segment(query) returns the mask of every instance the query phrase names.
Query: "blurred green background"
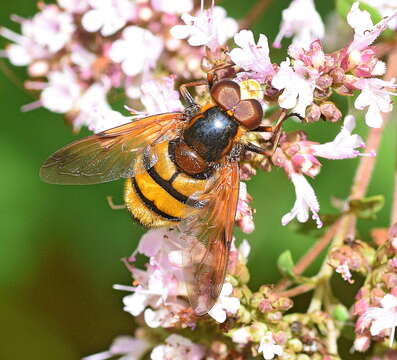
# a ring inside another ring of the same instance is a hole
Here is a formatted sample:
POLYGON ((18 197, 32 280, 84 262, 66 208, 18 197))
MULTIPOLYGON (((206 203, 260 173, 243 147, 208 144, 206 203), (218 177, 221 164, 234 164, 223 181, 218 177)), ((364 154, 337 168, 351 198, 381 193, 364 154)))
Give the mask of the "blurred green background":
MULTIPOLYGON (((41 109, 25 113, 20 112, 20 106, 35 100, 21 88, 25 73, 24 68, 12 68, 4 58, 1 62, 0 83, 1 124, 0 139, 1 168, 0 185, 0 285, 1 289, 0 304, 1 336, 0 359, 42 359, 73 360, 107 348, 115 335, 132 333, 132 316, 122 311, 121 299, 124 294, 111 289, 114 283, 128 284, 131 276, 119 260, 133 252, 143 231, 138 225, 133 224, 127 212, 110 210, 104 197, 111 194, 117 203, 122 201, 122 182, 83 187, 52 186, 41 182, 38 176, 39 167, 48 155, 63 145, 85 134, 73 135, 60 116, 41 109)), ((256 230, 249 236, 237 233, 238 239, 247 238, 253 246, 249 264, 252 275, 252 285, 255 289, 259 284, 276 282, 279 276, 276 266, 277 257, 283 250, 290 249, 297 260, 312 244, 316 239, 296 234, 290 227, 282 227, 279 218, 292 207, 295 197, 293 187, 281 170, 269 174, 259 173, 247 186, 254 199, 256 230)), ((368 231, 372 226, 381 227, 388 225, 391 202, 395 147, 394 125, 389 124, 379 155, 379 160, 369 194, 384 194, 387 203, 376 220, 360 224, 362 237, 368 238, 368 231)), ((330 203, 331 196, 347 197, 357 160, 339 161, 323 161, 323 170, 313 183, 320 200, 323 212, 335 212, 330 203)), ((28 18, 36 12, 36 3, 31 0, 15 0, 0 2, 0 25, 19 31, 19 27, 8 18, 12 13, 28 18)), ((254 26, 256 33, 263 32, 273 40, 278 30, 282 9, 288 6, 290 0, 276 0, 254 26)), ((221 2, 234 18, 242 18, 256 0, 226 0, 221 2)), ((338 126, 321 123, 311 126, 312 139, 322 142, 334 139, 338 126)), ((333 1, 316 1, 324 20, 333 7, 333 1)), ((353 292, 348 285, 337 282, 338 292, 346 294, 353 292)), ((285 50, 275 50, 272 55, 275 60, 285 57, 285 50)), ((304 310, 305 296, 298 300, 298 307, 304 310)), ((0 39, 0 48, 4 48, 7 41, 0 39)), ((362 125, 358 131, 365 135, 365 129, 362 125)))

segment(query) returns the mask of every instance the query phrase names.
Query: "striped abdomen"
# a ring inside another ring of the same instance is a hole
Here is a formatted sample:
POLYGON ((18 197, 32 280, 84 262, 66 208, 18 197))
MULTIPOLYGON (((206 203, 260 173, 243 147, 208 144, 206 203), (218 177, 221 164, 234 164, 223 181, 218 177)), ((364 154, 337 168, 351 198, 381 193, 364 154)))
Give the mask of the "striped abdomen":
MULTIPOLYGON (((148 170, 137 171, 137 175, 133 178, 127 180, 125 186, 125 192, 124 199, 128 209, 132 214, 142 225, 150 227, 167 226, 174 224, 187 216, 186 206, 200 206, 189 201, 189 205, 186 204, 190 195, 203 191, 208 183, 208 174, 199 174, 189 175, 178 166, 176 165, 175 152, 176 142, 170 142, 166 141, 155 145, 153 151, 157 158, 156 164, 148 170)), ((143 169, 142 163, 149 161, 149 156, 146 152, 136 165, 143 169)))

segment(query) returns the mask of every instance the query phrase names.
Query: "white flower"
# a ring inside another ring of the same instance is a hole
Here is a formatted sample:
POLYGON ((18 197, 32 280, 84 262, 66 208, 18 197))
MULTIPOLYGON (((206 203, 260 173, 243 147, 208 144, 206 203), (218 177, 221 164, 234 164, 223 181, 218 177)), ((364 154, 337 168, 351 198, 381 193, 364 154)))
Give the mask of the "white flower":
POLYGON ((71 14, 61 11, 56 5, 47 5, 42 11, 37 14, 30 20, 26 20, 22 22, 22 31, 23 35, 31 39, 38 44, 48 49, 52 54, 62 49, 65 45, 70 40, 75 28, 71 14))
POLYGON ((305 117, 306 108, 313 103, 313 94, 315 87, 315 80, 317 76, 317 73, 309 71, 300 60, 295 60, 292 68, 289 57, 286 60, 281 63, 278 71, 272 81, 272 85, 277 89, 283 91, 278 100, 281 107, 287 109, 294 109, 293 111, 304 117, 305 117))
POLYGON ((340 274, 344 280, 351 284, 355 282, 354 281, 352 278, 352 275, 348 266, 346 262, 344 262, 336 267, 335 271, 340 274))
POLYGON ((277 345, 275 341, 271 332, 267 332, 262 339, 259 346, 258 351, 260 353, 262 353, 264 359, 269 360, 273 359, 276 356, 281 356, 283 353, 283 349, 281 345, 277 345))
POLYGON ((366 323, 368 321, 372 321, 371 325, 370 330, 372 336, 376 336, 380 334, 383 330, 391 330, 390 337, 390 347, 394 339, 395 329, 397 325, 397 298, 390 294, 386 294, 380 301, 382 307, 370 307, 363 315, 362 323, 366 323))
POLYGON ((187 13, 193 10, 193 1, 191 0, 151 0, 151 3, 154 10, 162 12, 165 12, 169 14, 178 14, 187 13))
POLYGON ((312 218, 316 221, 318 229, 323 225, 318 215, 320 207, 317 198, 313 189, 306 179, 302 174, 295 173, 291 173, 290 177, 295 189, 296 196, 296 200, 294 205, 291 211, 283 216, 281 221, 283 226, 287 224, 296 217, 299 222, 306 222, 309 218, 309 212, 313 213, 312 214, 312 218))
POLYGON ((259 35, 258 43, 256 45, 252 31, 248 30, 242 30, 234 36, 234 41, 239 47, 234 49, 230 52, 230 56, 233 62, 245 70, 253 73, 253 76, 263 81, 270 75, 274 74, 274 70, 269 55, 269 49, 267 37, 263 34, 259 35))
POLYGON ((58 4, 63 8, 68 11, 72 13, 82 13, 87 10, 89 6, 88 1, 89 0, 58 0, 58 4))
POLYGON ((230 296, 233 292, 233 288, 231 284, 226 282, 223 286, 221 292, 217 301, 208 313, 211 317, 217 321, 217 322, 222 323, 226 320, 227 312, 234 314, 238 311, 240 304, 239 299, 234 297, 230 296))
POLYGON ((177 308, 173 307, 173 309, 166 307, 160 307, 159 309, 153 310, 151 308, 147 308, 144 313, 144 318, 145 322, 148 326, 152 328, 156 328, 160 327, 167 328, 174 327, 177 322, 178 324, 179 318, 176 312, 177 308))
POLYGON ((107 94, 109 87, 101 83, 93 83, 75 103, 72 110, 78 114, 73 121, 74 128, 78 129, 82 126, 87 126, 88 129, 96 133, 118 126, 122 125, 130 121, 132 117, 127 117, 116 111, 112 110, 107 100, 107 94))
POLYGON ((149 80, 145 82, 141 85, 141 95, 140 99, 146 110, 150 114, 155 114, 162 113, 179 111, 183 111, 184 108, 180 100, 179 92, 174 89, 175 79, 172 77, 165 77, 158 80, 149 80))
POLYGON ((318 12, 316 11, 313 0, 293 0, 288 8, 282 11, 282 21, 280 30, 273 44, 273 46, 278 48, 281 47, 281 42, 284 37, 290 37, 294 36, 292 43, 293 44, 307 49, 314 40, 321 39, 324 37, 324 25, 318 12))
POLYGON ((133 76, 148 70, 154 68, 163 48, 163 44, 161 39, 150 32, 150 31, 137 26, 129 26, 123 30, 122 38, 113 43, 109 53, 110 59, 117 63, 121 63, 121 66, 124 73, 129 76, 133 76))
POLYGON ((352 134, 356 124, 354 116, 350 115, 345 117, 344 123, 341 130, 337 135, 333 141, 322 144, 315 144, 311 146, 311 149, 314 150, 314 155, 329 159, 339 159, 354 158, 360 155, 360 152, 356 148, 365 146, 364 142, 360 136, 356 134, 352 134))
POLYGON ((251 249, 251 247, 249 243, 245 238, 241 243, 239 247, 238 248, 239 254, 243 259, 247 259, 250 253, 251 249))
POLYGON ((132 291, 133 294, 125 296, 123 300, 125 311, 137 316, 145 310, 145 319, 150 327, 168 327, 173 325, 178 319, 175 314, 189 307, 187 303, 180 298, 186 296, 186 290, 182 268, 174 263, 169 255, 181 249, 183 240, 180 237, 178 231, 163 228, 150 230, 142 237, 137 250, 138 252, 150 257, 149 262, 145 271, 131 266, 131 270, 134 278, 140 285, 133 287, 119 285, 115 285, 114 288, 120 290, 132 291), (152 309, 146 309, 149 305, 152 309))
POLYGON ((140 360, 150 347, 150 346, 145 340, 139 339, 129 336, 120 336, 115 338, 108 351, 103 352, 99 353, 89 356, 83 358, 82 360, 106 360, 118 355, 126 355, 119 359, 122 360, 140 360))
POLYGON ((199 360, 203 358, 205 354, 203 347, 194 343, 188 339, 176 334, 172 334, 165 340, 165 344, 156 346, 151 353, 151 360, 199 360))
POLYGON ((354 38, 352 42, 348 48, 348 52, 351 53, 362 50, 366 48, 373 43, 380 34, 387 28, 388 24, 391 20, 395 19, 397 14, 397 9, 391 13, 389 17, 382 19, 378 24, 374 25, 371 19, 369 12, 360 10, 359 7, 359 1, 356 1, 352 6, 350 11, 347 16, 347 20, 349 24, 353 29, 355 33, 354 38))
POLYGON ((82 91, 81 86, 74 72, 70 68, 65 68, 62 70, 49 73, 48 78, 49 81, 47 87, 41 92, 41 102, 44 107, 54 112, 61 113, 65 113, 71 111, 74 107, 79 99, 82 91))
MULTIPOLYGON (((397 9, 397 1, 393 0, 365 0, 365 4, 366 3, 371 6, 377 10, 378 10, 382 17, 388 17, 392 16, 397 9)), ((389 23, 388 25, 390 29, 395 30, 397 29, 397 19, 393 18, 389 23)))
POLYGON ((236 212, 235 221, 242 231, 246 233, 250 233, 254 231, 255 227, 253 220, 253 211, 249 204, 252 199, 250 195, 248 194, 246 185, 244 182, 240 182, 239 196, 237 208, 236 212))
POLYGON ((238 23, 233 19, 228 17, 224 8, 217 6, 205 11, 201 11, 197 16, 192 16, 186 13, 182 15, 182 19, 186 25, 176 25, 171 29, 171 33, 175 38, 182 39, 188 38, 188 43, 192 46, 200 46, 205 45, 212 50, 214 50, 225 44, 227 40, 233 36, 238 29, 238 23))
POLYGON ((15 43, 7 46, 6 50, 2 51, 2 55, 8 57, 12 64, 19 66, 25 66, 30 64, 35 60, 48 58, 51 54, 59 51, 68 43, 75 29, 72 16, 68 13, 61 11, 56 5, 49 5, 31 19, 24 19, 18 18, 15 20, 21 23, 22 36, 6 28, 0 28, 0 35, 15 43))
POLYGON ((93 32, 100 31, 103 36, 108 36, 112 35, 125 26, 127 22, 136 16, 135 5, 132 1, 126 0, 88 0, 91 10, 85 13, 82 19, 82 25, 85 30, 89 32, 93 32))
POLYGON ((104 360, 112 358, 118 355, 125 355, 119 360, 140 360, 150 347, 150 346, 145 340, 139 339, 134 338, 129 336, 118 336, 113 342, 109 350, 107 351, 91 355, 83 358, 82 360, 104 360))
POLYGON ((371 127, 378 128, 382 126, 383 120, 381 112, 391 112, 393 107, 391 97, 392 96, 397 95, 391 91, 397 88, 394 78, 392 81, 386 81, 375 78, 364 78, 357 80, 353 85, 362 91, 355 101, 354 105, 356 109, 362 110, 368 107, 365 119, 366 124, 371 127))
POLYGON ((249 342, 252 338, 249 327, 243 327, 236 330, 232 333, 232 340, 236 343, 241 344, 245 344, 249 342))

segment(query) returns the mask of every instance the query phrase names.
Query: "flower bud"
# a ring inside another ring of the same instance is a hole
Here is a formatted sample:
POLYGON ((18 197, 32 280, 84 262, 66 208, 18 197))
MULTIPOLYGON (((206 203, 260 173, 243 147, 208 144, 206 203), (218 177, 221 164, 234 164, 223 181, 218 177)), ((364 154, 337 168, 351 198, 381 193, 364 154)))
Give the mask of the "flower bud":
POLYGON ((313 104, 308 108, 305 119, 309 123, 317 122, 320 119, 321 115, 321 111, 319 106, 315 104, 313 104))
POLYGON ((326 119, 327 120, 332 122, 336 122, 341 119, 342 115, 342 113, 341 112, 333 102, 328 101, 320 105, 320 108, 321 112, 326 119))
POLYGON ((333 83, 333 79, 330 75, 326 74, 317 79, 316 84, 320 89, 325 90, 326 90, 331 87, 333 83))
POLYGON ((296 338, 292 338, 294 339, 290 339, 287 344, 289 348, 290 348, 295 352, 297 353, 302 351, 303 350, 303 346, 302 342, 298 339, 296 338))
POLYGON ((341 68, 335 68, 330 72, 330 76, 332 77, 334 83, 338 84, 342 84, 344 80, 345 76, 345 73, 343 69, 341 68))

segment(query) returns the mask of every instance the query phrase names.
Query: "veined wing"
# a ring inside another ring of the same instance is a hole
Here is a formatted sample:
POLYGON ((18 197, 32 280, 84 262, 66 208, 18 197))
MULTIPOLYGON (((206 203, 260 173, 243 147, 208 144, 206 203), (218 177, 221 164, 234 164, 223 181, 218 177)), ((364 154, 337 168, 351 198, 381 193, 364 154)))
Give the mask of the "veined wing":
MULTIPOLYGON (((166 113, 148 117, 90 136, 67 145, 50 156, 42 166, 40 170, 40 176, 45 182, 56 184, 92 184, 108 182, 122 178, 134 177, 136 160, 145 148, 155 142, 175 138, 179 132, 183 113, 166 113)), ((146 165, 152 167, 156 160, 153 156, 151 162, 146 165)))
POLYGON ((185 220, 181 227, 189 240, 190 248, 184 251, 184 266, 185 278, 189 300, 195 312, 199 315, 204 315, 212 308, 218 298, 224 282, 228 263, 230 246, 232 241, 234 223, 239 191, 239 167, 237 162, 228 162, 220 169, 217 178, 206 191, 196 198, 206 204, 200 209, 195 209, 190 217, 185 220))

